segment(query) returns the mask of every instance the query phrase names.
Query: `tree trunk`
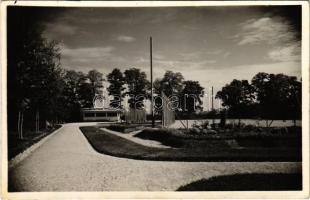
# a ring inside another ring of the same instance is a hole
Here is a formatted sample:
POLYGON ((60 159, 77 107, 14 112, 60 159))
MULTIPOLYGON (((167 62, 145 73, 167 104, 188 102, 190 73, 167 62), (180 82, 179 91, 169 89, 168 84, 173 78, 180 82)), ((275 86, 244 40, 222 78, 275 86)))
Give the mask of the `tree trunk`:
POLYGON ((35 119, 35 131, 37 134, 37 112, 36 110, 35 119))
POLYGON ((269 128, 273 122, 273 120, 269 121, 271 122, 269 124, 267 119, 266 122, 266 127, 269 128))
POLYGON ((20 139, 23 139, 23 119, 24 115, 22 110, 21 114, 21 118, 20 131, 20 139))
POLYGON ((20 126, 21 122, 20 124, 21 120, 20 121, 21 117, 21 113, 22 112, 18 111, 18 122, 17 126, 18 134, 18 138, 21 139, 20 128, 20 126))
POLYGON ((40 115, 38 110, 38 133, 40 130, 40 115))
POLYGON ((272 119, 269 125, 270 128, 272 126, 270 125, 274 122, 273 121, 272 119))
POLYGON ((39 131, 39 121, 40 123, 39 116, 39 111, 36 111, 36 120, 35 124, 36 128, 36 133, 40 132, 39 131))

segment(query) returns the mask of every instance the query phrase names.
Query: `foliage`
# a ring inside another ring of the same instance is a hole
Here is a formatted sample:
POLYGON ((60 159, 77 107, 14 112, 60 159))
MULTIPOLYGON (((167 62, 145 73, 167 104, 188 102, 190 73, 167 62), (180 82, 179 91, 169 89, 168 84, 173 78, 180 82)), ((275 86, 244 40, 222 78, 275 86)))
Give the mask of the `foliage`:
POLYGON ((46 120, 51 120, 56 117, 59 106, 58 99, 63 89, 62 70, 60 67, 60 54, 58 44, 54 41, 48 41, 42 37, 44 26, 40 23, 40 19, 37 12, 28 13, 26 9, 10 9, 8 17, 8 71, 7 75, 8 83, 8 116, 9 126, 12 130, 16 129, 20 132, 22 137, 23 128, 31 128, 33 125, 38 126, 37 120, 40 112, 41 123, 46 120), (26 117, 23 116, 25 112, 26 117))
MULTIPOLYGON (((296 120, 301 118, 301 82, 297 81, 296 77, 284 75, 285 74, 269 74, 260 72, 254 76, 250 85, 247 80, 234 80, 229 84, 225 85, 217 94, 216 97, 222 100, 222 105, 228 108, 228 117, 235 118, 248 118, 259 117, 266 120, 281 119, 292 119, 296 120)), ((271 125, 272 121, 268 121, 267 126, 271 125)))
POLYGON ((62 109, 60 108, 59 110, 62 110, 61 116, 59 116, 59 118, 65 121, 78 121, 80 118, 80 111, 81 107, 85 104, 85 100, 82 99, 82 95, 80 94, 81 88, 81 87, 85 82, 85 76, 86 75, 81 72, 77 72, 73 70, 67 70, 64 75, 65 86, 60 99, 59 100, 63 106, 62 109))
POLYGON ((221 104, 224 106, 228 107, 231 115, 232 115, 240 119, 246 112, 250 106, 254 103, 253 101, 255 97, 254 94, 254 88, 249 84, 247 80, 241 80, 241 81, 234 79, 230 84, 226 84, 222 89, 221 91, 217 92, 216 97, 221 99, 223 103, 221 104))
POLYGON ((200 86, 199 82, 197 81, 184 81, 183 84, 184 84, 184 88, 182 91, 181 95, 181 99, 180 99, 182 103, 181 102, 182 111, 188 113, 193 113, 197 111, 202 111, 202 105, 203 103, 201 98, 203 97, 204 93, 204 88, 200 86))
POLYGON ((43 128, 45 125, 45 121, 53 122, 74 121, 78 121, 80 116, 79 112, 81 107, 88 107, 92 105, 92 100, 95 93, 100 93, 99 90, 102 86, 102 74, 94 70, 90 71, 87 75, 81 72, 76 72, 72 70, 64 71, 60 65, 60 49, 57 42, 48 40, 43 37, 44 26, 41 22, 36 8, 31 13, 26 9, 15 9, 10 9, 8 20, 8 78, 8 120, 10 130, 16 130, 31 129, 35 127, 39 130, 38 126, 43 128))
POLYGON ((164 92, 165 95, 169 97, 169 96, 179 94, 181 93, 184 86, 183 83, 184 78, 182 74, 179 72, 173 73, 175 72, 170 71, 166 71, 163 78, 161 79, 157 79, 154 81, 154 85, 155 93, 159 94, 160 96, 161 92, 164 92))
POLYGON ((259 107, 261 111, 260 116, 266 119, 275 119, 280 117, 283 119, 291 118, 296 119, 300 119, 301 115, 301 82, 297 81, 296 77, 289 76, 282 74, 275 74, 259 73, 252 78, 252 84, 255 89, 256 94, 259 107))
POLYGON ((140 125, 142 124, 112 124, 106 127, 106 128, 111 130, 123 133, 127 133, 138 130, 141 128, 144 128, 140 125))
POLYGON ((87 79, 89 82, 91 89, 91 96, 93 97, 97 94, 102 94, 102 91, 99 89, 103 88, 103 80, 104 82, 103 74, 101 73, 96 70, 90 70, 87 75, 87 79))
POLYGON ((146 73, 145 72, 141 72, 140 69, 134 68, 130 68, 132 69, 125 70, 124 74, 125 76, 124 80, 127 85, 128 89, 129 90, 125 93, 130 96, 129 97, 128 103, 129 103, 130 108, 135 108, 140 109, 144 107, 144 103, 143 102, 146 98, 148 95, 148 88, 150 84, 146 77, 146 73))
POLYGON ((107 75, 107 79, 110 84, 108 88, 107 89, 110 95, 114 96, 114 99, 109 106, 117 108, 122 107, 121 104, 124 95, 122 93, 125 89, 124 85, 125 83, 124 77, 122 73, 119 69, 115 68, 116 69, 113 69, 111 73, 107 75))

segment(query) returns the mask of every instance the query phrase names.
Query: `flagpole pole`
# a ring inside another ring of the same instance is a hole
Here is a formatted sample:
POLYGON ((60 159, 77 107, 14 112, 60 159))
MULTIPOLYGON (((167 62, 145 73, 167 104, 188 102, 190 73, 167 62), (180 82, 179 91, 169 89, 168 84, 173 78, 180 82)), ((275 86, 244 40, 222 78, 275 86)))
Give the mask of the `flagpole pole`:
POLYGON ((212 108, 211 111, 212 109, 212 121, 213 127, 215 122, 214 116, 214 112, 213 114, 214 110, 214 98, 213 89, 213 85, 212 87, 212 91, 211 100, 212 106, 211 104, 212 108))
POLYGON ((153 65, 152 60, 152 37, 150 37, 150 70, 151 86, 151 109, 152 121, 152 125, 153 129, 155 125, 154 116, 154 107, 153 103, 154 105, 153 98, 153 68, 152 63, 153 65))

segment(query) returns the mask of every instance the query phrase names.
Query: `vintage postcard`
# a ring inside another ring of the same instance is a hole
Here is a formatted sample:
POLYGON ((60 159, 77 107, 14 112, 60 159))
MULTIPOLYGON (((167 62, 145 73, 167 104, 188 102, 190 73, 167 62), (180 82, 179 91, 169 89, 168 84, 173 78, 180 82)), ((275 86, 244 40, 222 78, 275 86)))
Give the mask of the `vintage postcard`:
POLYGON ((309 198, 309 3, 304 1, 138 1, 2 1, 1 6, 1 191, 3 199, 38 199, 175 198, 309 198))

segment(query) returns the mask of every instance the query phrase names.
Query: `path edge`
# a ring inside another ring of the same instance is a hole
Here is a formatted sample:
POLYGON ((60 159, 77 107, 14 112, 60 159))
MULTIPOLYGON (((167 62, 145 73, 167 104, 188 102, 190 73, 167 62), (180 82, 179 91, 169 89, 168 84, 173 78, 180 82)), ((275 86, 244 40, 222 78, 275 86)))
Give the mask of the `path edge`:
POLYGON ((34 151, 47 141, 62 129, 64 127, 62 124, 62 126, 53 132, 36 143, 32 145, 22 152, 17 155, 9 161, 8 162, 8 169, 11 169, 15 167, 15 166, 26 158, 34 151))

